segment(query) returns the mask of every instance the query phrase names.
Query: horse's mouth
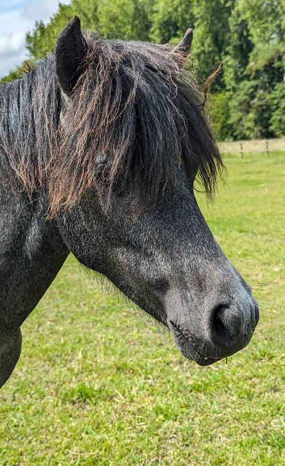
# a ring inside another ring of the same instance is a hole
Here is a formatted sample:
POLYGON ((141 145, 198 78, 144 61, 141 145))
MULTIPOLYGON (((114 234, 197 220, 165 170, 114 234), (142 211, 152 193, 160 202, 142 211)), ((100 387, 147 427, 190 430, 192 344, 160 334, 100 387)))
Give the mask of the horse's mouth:
POLYGON ((172 331, 177 346, 183 356, 187 358, 192 360, 201 366, 207 366, 212 364, 222 359, 223 358, 215 358, 206 356, 196 348, 194 344, 183 334, 180 328, 171 321, 169 321, 169 326, 172 331))

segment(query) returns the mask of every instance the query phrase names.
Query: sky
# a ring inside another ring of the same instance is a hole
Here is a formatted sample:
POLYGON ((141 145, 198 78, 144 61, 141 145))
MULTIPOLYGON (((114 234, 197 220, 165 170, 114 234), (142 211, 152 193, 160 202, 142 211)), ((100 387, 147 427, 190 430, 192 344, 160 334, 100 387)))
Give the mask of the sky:
MULTIPOLYGON (((25 47, 25 37, 26 33, 32 31, 36 21, 42 20, 46 23, 51 15, 57 11, 59 0, 0 0, 0 78, 6 75, 18 65, 28 58, 28 53, 25 47)), ((69 3, 69 0, 61 0, 61 3, 69 3)))

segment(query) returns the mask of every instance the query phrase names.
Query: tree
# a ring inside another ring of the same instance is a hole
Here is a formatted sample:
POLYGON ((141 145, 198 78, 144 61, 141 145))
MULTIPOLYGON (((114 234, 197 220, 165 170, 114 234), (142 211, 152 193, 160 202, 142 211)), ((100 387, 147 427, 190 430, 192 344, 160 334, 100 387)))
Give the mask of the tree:
POLYGON ((6 84, 9 82, 22 78, 24 74, 29 72, 32 68, 33 67, 33 63, 31 60, 27 60, 23 62, 21 66, 16 68, 15 70, 10 72, 7 76, 1 79, 0 80, 0 84, 6 84))
POLYGON ((284 43, 285 35, 284 23, 285 11, 285 0, 238 0, 235 5, 230 22, 231 36, 228 48, 228 55, 225 65, 225 80, 226 86, 231 95, 230 104, 230 122, 233 128, 233 136, 237 138, 272 137, 280 134, 280 127, 273 115, 279 115, 276 120, 280 121, 282 102, 276 98, 282 94, 280 84, 284 81, 285 71, 285 63, 284 59, 285 51, 284 43))
POLYGON ((67 22, 71 19, 74 14, 74 10, 72 5, 59 4, 59 9, 57 13, 52 17, 46 26, 42 21, 36 23, 33 32, 26 35, 26 45, 32 59, 37 59, 45 57, 49 53, 54 50, 55 43, 57 38, 59 34, 65 26, 67 22))
POLYGON ((193 11, 193 2, 190 0, 157 0, 154 4, 152 16, 151 38, 154 42, 161 43, 171 43, 169 42, 177 43, 182 37, 187 29, 194 26, 195 22, 195 19, 193 11))
MULTIPOLYGON (((224 64, 224 73, 219 75, 212 85, 212 94, 209 103, 213 121, 221 139, 228 139, 281 136, 285 134, 285 103, 285 0, 111 0, 71 0, 70 5, 60 4, 57 13, 53 15, 48 23, 37 22, 33 31, 27 34, 26 42, 32 61, 42 58, 53 50, 58 36, 68 21, 75 13, 81 18, 82 28, 97 31, 102 38, 150 41, 161 43, 178 43, 188 28, 194 26, 194 38, 192 50, 192 61, 202 86, 206 79, 218 66, 222 60, 224 64)), ((23 71, 18 69, 5 78, 5 82, 20 77, 23 71)))
POLYGON ((281 82, 276 85, 274 89, 270 95, 271 112, 270 119, 270 129, 274 135, 280 137, 285 136, 285 82, 281 82))
MULTIPOLYGON (((224 59, 229 41, 230 31, 229 21, 235 0, 193 0, 193 12, 195 19, 195 40, 193 44, 193 54, 195 58, 196 67, 199 75, 203 81, 213 72, 224 59)), ((223 74, 215 80, 213 87, 213 91, 220 91, 225 89, 223 74)))
POLYGON ((102 0, 72 0, 70 5, 66 5, 60 4, 58 11, 51 19, 47 25, 42 22, 36 23, 35 28, 32 33, 27 34, 26 41, 28 49, 32 58, 38 59, 44 57, 54 49, 57 37, 68 21, 76 14, 81 18, 82 28, 87 30, 89 29, 98 32, 102 37, 109 38, 117 38, 133 40, 149 40, 149 32, 151 24, 149 16, 151 1, 135 0, 102 0))

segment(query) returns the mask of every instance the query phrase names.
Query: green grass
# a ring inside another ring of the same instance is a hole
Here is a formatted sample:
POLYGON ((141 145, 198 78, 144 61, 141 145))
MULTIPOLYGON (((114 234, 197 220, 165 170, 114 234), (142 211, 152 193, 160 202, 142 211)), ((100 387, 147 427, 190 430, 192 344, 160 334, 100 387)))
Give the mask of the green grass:
POLYGON ((285 466, 284 445, 284 386, 285 222, 285 153, 248 155, 242 160, 232 155, 225 158, 229 173, 226 186, 221 185, 215 204, 208 206, 203 198, 199 196, 203 211, 223 250, 252 286, 261 308, 261 319, 252 342, 245 350, 208 368, 201 368, 180 356, 170 336, 113 296, 100 291, 97 284, 70 258, 40 304, 23 326, 23 349, 21 358, 12 377, 0 392, 0 466, 68 466, 72 465, 99 466, 219 466, 285 466))

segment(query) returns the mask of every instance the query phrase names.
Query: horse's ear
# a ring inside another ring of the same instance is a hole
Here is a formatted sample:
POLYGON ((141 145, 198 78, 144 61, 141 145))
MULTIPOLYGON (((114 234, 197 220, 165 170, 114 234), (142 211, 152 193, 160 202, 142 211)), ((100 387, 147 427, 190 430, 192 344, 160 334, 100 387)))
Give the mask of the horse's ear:
POLYGON ((61 88, 66 95, 70 94, 84 68, 83 65, 84 59, 87 53, 88 47, 86 42, 82 34, 80 24, 80 19, 76 16, 74 16, 63 30, 58 38, 55 50, 56 70, 58 80, 61 88))
POLYGON ((188 29, 185 34, 181 42, 173 49, 173 53, 177 53, 187 56, 191 50, 191 48, 193 37, 193 29, 188 29))

